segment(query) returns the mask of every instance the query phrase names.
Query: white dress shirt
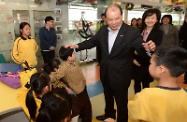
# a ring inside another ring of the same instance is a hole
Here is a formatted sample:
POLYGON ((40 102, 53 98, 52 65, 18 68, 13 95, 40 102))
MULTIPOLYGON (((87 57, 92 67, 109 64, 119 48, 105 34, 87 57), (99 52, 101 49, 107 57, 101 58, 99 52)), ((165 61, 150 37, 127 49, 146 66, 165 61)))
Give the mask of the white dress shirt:
POLYGON ((108 43, 109 55, 111 51, 117 36, 120 29, 122 25, 122 23, 119 28, 116 30, 114 31, 110 29, 112 28, 108 27, 108 43))

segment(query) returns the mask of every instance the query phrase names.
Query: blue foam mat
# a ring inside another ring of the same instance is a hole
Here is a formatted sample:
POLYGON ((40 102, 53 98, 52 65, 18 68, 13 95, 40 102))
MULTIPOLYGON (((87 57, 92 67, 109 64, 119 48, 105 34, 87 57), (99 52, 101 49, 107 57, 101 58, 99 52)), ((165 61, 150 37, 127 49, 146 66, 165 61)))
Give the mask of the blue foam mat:
POLYGON ((90 98, 100 94, 103 93, 103 87, 101 81, 97 81, 99 82, 96 82, 87 86, 87 88, 88 94, 90 98))
POLYGON ((13 72, 14 73, 19 70, 22 70, 22 67, 19 65, 12 63, 0 63, 0 72, 13 72))

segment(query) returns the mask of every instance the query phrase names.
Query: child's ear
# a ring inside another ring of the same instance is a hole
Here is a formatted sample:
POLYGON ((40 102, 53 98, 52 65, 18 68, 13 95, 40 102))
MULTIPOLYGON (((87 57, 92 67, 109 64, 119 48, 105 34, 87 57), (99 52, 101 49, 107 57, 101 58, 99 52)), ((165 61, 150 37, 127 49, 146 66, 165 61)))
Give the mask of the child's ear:
POLYGON ((50 91, 50 87, 49 86, 45 86, 43 89, 43 94, 48 93, 46 92, 50 91))
POLYGON ((68 58, 70 62, 72 60, 72 56, 70 56, 68 58))
POLYGON ((163 66, 161 65, 160 64, 159 69, 160 74, 163 74, 166 70, 167 69, 163 66))
POLYGON ((62 122, 70 122, 71 114, 69 115, 63 120, 60 121, 62 122))
POLYGON ((71 60, 71 56, 68 56, 67 60, 71 60))
POLYGON ((54 71, 57 71, 57 68, 54 68, 54 71))

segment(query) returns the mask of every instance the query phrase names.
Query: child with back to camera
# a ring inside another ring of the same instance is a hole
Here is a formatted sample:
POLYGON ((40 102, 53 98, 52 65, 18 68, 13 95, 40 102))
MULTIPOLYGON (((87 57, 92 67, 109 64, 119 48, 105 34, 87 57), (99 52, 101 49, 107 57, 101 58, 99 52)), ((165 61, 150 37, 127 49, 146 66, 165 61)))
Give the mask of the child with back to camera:
MULTIPOLYGON (((56 73, 57 69, 58 69, 60 64, 61 64, 60 60, 56 59, 52 59, 54 60, 50 60, 50 62, 44 65, 43 70, 52 77, 54 78, 51 79, 55 79, 55 77, 54 77, 56 73)), ((78 100, 76 96, 75 96, 73 92, 71 92, 70 95, 72 99, 72 112, 73 110, 71 118, 71 122, 78 122, 79 114, 77 111, 77 109, 79 105, 77 104, 77 100, 78 100)), ((64 80, 63 82, 61 78, 60 80, 52 80, 51 83, 53 89, 60 88, 64 88, 62 89, 66 88, 64 86, 64 80)))
POLYGON ((64 90, 66 89, 57 88, 45 94, 42 98, 42 103, 40 108, 39 113, 37 117, 36 122, 70 122, 70 118, 72 109, 72 101, 70 95, 64 90))
MULTIPOLYGON (((44 72, 45 72, 50 75, 50 77, 56 76, 54 75, 58 69, 60 64, 61 64, 60 60, 56 59, 52 59, 54 60, 50 60, 49 63, 45 64, 43 68, 44 72)), ((64 83, 60 80, 53 80, 51 81, 52 87, 53 89, 57 88, 61 88, 64 87, 64 83)), ((51 78, 54 79, 56 78, 51 78)))
POLYGON ((31 122, 34 122, 38 113, 38 111, 40 107, 41 101, 42 96, 46 93, 51 90, 50 78, 47 74, 43 73, 36 73, 31 76, 30 82, 31 83, 27 84, 28 88, 22 88, 18 94, 17 97, 18 101, 23 109, 25 113, 31 122))
POLYGON ((187 120, 187 101, 187 94, 185 90, 181 88, 177 85, 177 78, 181 75, 187 71, 187 51, 184 49, 180 47, 174 46, 163 46, 158 48, 152 56, 151 60, 150 61, 149 71, 152 77, 153 77, 158 80, 158 86, 157 86, 153 88, 146 88, 141 91, 141 92, 136 94, 134 100, 128 102, 128 108, 129 118, 134 122, 186 122, 187 120))
POLYGON ((82 122, 91 122, 92 118, 92 112, 91 105, 87 91, 86 86, 86 81, 84 76, 76 59, 74 49, 69 48, 61 47, 59 54, 60 57, 63 61, 59 66, 57 70, 57 71, 50 75, 51 79, 51 82, 58 82, 59 80, 63 80, 62 81, 60 86, 66 87, 65 88, 69 94, 73 92, 73 94, 74 92, 76 97, 73 98, 77 99, 72 101, 75 102, 76 106, 75 110, 73 107, 72 116, 73 117, 77 116, 75 115, 80 115, 80 117, 82 120, 82 122))

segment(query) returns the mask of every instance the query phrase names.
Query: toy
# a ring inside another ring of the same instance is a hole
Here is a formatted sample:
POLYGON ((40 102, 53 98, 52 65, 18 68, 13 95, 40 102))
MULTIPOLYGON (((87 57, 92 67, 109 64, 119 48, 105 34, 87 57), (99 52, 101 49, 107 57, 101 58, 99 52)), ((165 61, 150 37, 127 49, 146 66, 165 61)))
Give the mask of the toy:
POLYGON ((17 71, 16 73, 8 72, 1 72, 0 75, 0 81, 5 84, 12 88, 16 88, 14 89, 21 87, 19 76, 19 72, 21 71, 17 71))

